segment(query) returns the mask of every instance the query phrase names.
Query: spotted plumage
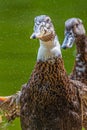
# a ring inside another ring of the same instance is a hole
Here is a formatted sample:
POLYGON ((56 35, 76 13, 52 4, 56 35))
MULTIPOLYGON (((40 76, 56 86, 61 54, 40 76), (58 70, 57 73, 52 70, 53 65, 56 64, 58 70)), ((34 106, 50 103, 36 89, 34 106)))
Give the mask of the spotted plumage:
POLYGON ((0 114, 1 112, 0 116, 3 117, 5 116, 8 122, 13 121, 15 118, 20 117, 20 99, 21 91, 17 92, 17 93, 10 96, 0 96, 0 114))
POLYGON ((86 84, 87 86, 87 50, 86 52, 87 46, 87 39, 86 35, 81 35, 83 36, 78 36, 76 39, 76 46, 77 50, 75 64, 73 70, 73 71, 70 77, 73 79, 76 79, 86 84))
MULTIPOLYGON (((78 80, 85 84, 86 85, 85 89, 86 91, 87 87, 87 38, 84 26, 83 25, 82 20, 77 18, 70 18, 72 19, 68 19, 65 23, 65 38, 63 43, 62 48, 70 48, 72 47, 74 42, 76 43, 76 57, 72 73, 70 74, 70 78, 73 80, 78 80)), ((83 98, 83 125, 85 128, 87 130, 87 94, 85 90, 85 95, 83 98)), ((83 85, 82 86, 83 88, 83 85)))
POLYGON ((13 95, 9 97, 8 98, 0 107, 1 109, 5 111, 7 115, 6 115, 8 120, 11 121, 16 117, 21 115, 21 121, 22 129, 25 130, 79 130, 81 129, 81 125, 82 119, 81 111, 83 111, 83 98, 87 97, 85 96, 87 92, 86 86, 78 81, 74 81, 69 79, 66 73, 64 66, 60 49, 60 46, 57 37, 55 33, 54 28, 51 22, 51 19, 47 16, 38 16, 40 17, 36 17, 37 21, 35 24, 34 30, 35 30, 31 37, 32 38, 39 38, 40 40, 40 47, 38 51, 37 62, 32 73, 28 83, 23 86, 22 90, 17 93, 17 96, 13 95), (21 114, 20 111, 20 99, 21 101, 21 114), (19 103, 19 107, 15 106, 18 105, 15 103, 19 103), (36 33, 36 29, 37 30, 39 30, 37 32, 40 31, 39 33, 36 33), (40 24, 40 30, 38 29, 40 24), (11 106, 8 105, 11 103, 11 106), (6 108, 8 108, 7 110, 6 112, 6 108))
MULTIPOLYGON (((53 62, 50 59, 46 62, 41 62, 41 61, 37 63, 29 81, 29 82, 26 87, 23 88, 22 93, 21 100, 22 108, 21 112, 22 128, 24 130, 30 128, 30 130, 42 129, 44 130, 45 128, 50 130, 52 128, 52 130, 57 130, 59 126, 59 129, 64 126, 62 126, 61 122, 64 123, 62 118, 66 118, 66 113, 69 119, 70 118, 73 123, 71 123, 73 128, 76 125, 78 125, 78 129, 81 122, 79 120, 80 119, 79 114, 81 114, 80 105, 80 99, 78 91, 79 90, 75 87, 73 88, 74 85, 69 82, 68 77, 64 68, 62 59, 60 58, 55 58, 53 62), (61 72, 58 71, 61 70, 61 72), (27 124, 26 122, 27 119, 27 124), (71 117, 72 115, 72 119, 71 117)), ((65 124, 68 125, 70 124, 65 124)))
POLYGON ((20 116, 21 120, 21 124, 22 130, 81 130, 82 128, 82 122, 81 103, 81 99, 79 91, 77 85, 76 85, 72 82, 71 82, 66 73, 63 62, 59 43, 52 24, 51 20, 48 16, 42 15, 35 18, 35 23, 34 32, 31 37, 32 38, 36 38, 40 39, 40 46, 38 51, 37 60, 36 64, 29 80, 26 86, 23 87, 21 93, 22 93, 20 99, 21 111, 20 116), (47 23, 49 25, 46 27, 47 23), (49 40, 45 40, 45 38, 47 39, 49 40), (53 33, 54 36, 52 36, 53 33), (52 37, 50 37, 51 34, 52 37))

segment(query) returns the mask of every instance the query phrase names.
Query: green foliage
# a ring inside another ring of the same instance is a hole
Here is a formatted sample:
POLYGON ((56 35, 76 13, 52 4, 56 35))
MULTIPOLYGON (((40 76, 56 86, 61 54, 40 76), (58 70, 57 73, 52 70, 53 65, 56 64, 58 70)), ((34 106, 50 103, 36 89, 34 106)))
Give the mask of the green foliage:
MULTIPOLYGON (((39 44, 38 45, 38 40, 30 40, 29 38, 33 31, 33 21, 34 17, 38 15, 45 14, 49 15, 52 19, 57 33, 58 34, 60 43, 62 43, 64 36, 64 22, 69 18, 74 17, 78 17, 82 19, 86 28, 87 24, 87 0, 59 0, 43 0, 39 1, 33 0, 0 0, 0 95, 10 95, 14 93, 20 89, 22 84, 28 81, 29 77, 31 73, 36 60, 37 51, 39 44)), ((63 53, 63 57, 65 62, 65 66, 67 70, 68 73, 70 73, 73 66, 73 64, 75 56, 75 48, 66 51, 62 51, 63 53)), ((20 127, 19 120, 15 120, 14 125, 8 127, 9 130, 16 130, 14 129, 20 130, 20 127)))

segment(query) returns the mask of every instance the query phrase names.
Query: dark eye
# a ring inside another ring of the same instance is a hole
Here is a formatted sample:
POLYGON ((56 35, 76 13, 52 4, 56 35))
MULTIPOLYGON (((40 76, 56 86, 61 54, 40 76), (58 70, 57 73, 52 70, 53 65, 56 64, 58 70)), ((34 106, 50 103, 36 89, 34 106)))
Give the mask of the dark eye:
POLYGON ((50 17, 46 17, 46 22, 50 23, 49 22, 51 21, 50 17))
POLYGON ((74 27, 75 26, 72 26, 72 30, 74 27))
POLYGON ((78 27, 78 24, 76 24, 76 27, 78 27))

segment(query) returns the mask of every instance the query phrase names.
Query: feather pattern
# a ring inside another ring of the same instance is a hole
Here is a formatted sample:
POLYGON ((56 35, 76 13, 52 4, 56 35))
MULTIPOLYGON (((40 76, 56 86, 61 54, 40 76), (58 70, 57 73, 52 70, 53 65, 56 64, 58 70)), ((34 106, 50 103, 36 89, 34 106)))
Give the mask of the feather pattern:
POLYGON ((75 18, 70 18, 72 19, 68 19, 65 23, 65 39, 62 45, 62 48, 71 48, 73 46, 73 42, 75 42, 76 46, 76 57, 73 69, 69 77, 70 77, 70 79, 74 80, 73 83, 76 80, 80 81, 85 84, 85 85, 86 86, 82 85, 82 89, 84 89, 84 91, 82 91, 83 99, 82 98, 83 106, 83 125, 85 128, 87 130, 87 39, 86 32, 81 19, 75 18), (71 39, 71 40, 68 39, 72 38, 71 39))
POLYGON ((62 122, 63 123, 65 123, 65 121, 63 121, 63 120, 65 117, 68 122, 65 126, 70 128, 69 123, 74 130, 77 125, 79 130, 81 129, 81 109, 80 103, 81 105, 80 96, 77 87, 72 83, 70 83, 70 82, 67 75, 63 65, 63 61, 61 58, 57 57, 57 58, 50 59, 44 62, 40 61, 36 63, 34 70, 28 83, 22 90, 21 101, 21 116, 22 128, 23 130, 27 129, 34 130, 38 129, 39 130, 43 129, 44 130, 45 128, 48 129, 57 130, 58 128, 64 130, 62 122))
POLYGON ((31 37, 32 38, 36 38, 40 39, 39 58, 39 60, 37 57, 37 61, 33 71, 27 85, 22 88, 20 101, 21 107, 20 116, 21 120, 21 124, 22 130, 81 130, 82 128, 82 119, 81 106, 82 102, 78 88, 73 82, 69 79, 65 69, 61 54, 60 46, 57 37, 56 40, 57 45, 56 43, 55 45, 55 37, 48 40, 50 41, 50 42, 42 40, 45 36, 49 35, 49 29, 51 33, 55 34, 54 28, 53 28, 51 20, 48 16, 42 15, 35 18, 35 23, 34 32, 31 37), (48 26, 52 28, 50 29, 45 26, 47 23, 51 25, 48 26), (42 56, 46 58, 42 58, 41 54, 43 54, 44 55, 42 56), (48 57, 48 50, 49 52, 49 56, 51 57, 48 57), (54 53, 50 50, 53 49, 54 53), (51 48, 50 49, 49 42, 51 46, 51 48), (44 45, 45 47, 47 49, 44 49, 44 45), (42 49, 43 53, 41 51, 42 49))

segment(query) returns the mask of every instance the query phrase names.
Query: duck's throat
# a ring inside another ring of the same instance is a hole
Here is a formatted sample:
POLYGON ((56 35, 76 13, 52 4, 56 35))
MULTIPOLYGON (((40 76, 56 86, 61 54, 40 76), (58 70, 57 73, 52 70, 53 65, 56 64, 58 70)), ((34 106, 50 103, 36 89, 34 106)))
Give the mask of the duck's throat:
POLYGON ((77 51, 75 63, 73 71, 71 75, 72 80, 73 79, 76 79, 81 81, 84 82, 86 80, 87 83, 87 37, 84 35, 79 37, 76 39, 76 45, 77 51))
POLYGON ((51 59, 55 57, 58 57, 59 56, 60 58, 61 54, 60 45, 58 40, 56 35, 55 38, 52 40, 45 42, 47 41, 44 41, 40 40, 40 46, 38 51, 37 60, 37 61, 42 60, 40 61, 45 61, 49 59, 51 59))
POLYGON ((76 47, 77 51, 76 58, 76 62, 86 62, 87 64, 87 36, 85 35, 80 35, 82 36, 78 36, 76 39, 76 47))

